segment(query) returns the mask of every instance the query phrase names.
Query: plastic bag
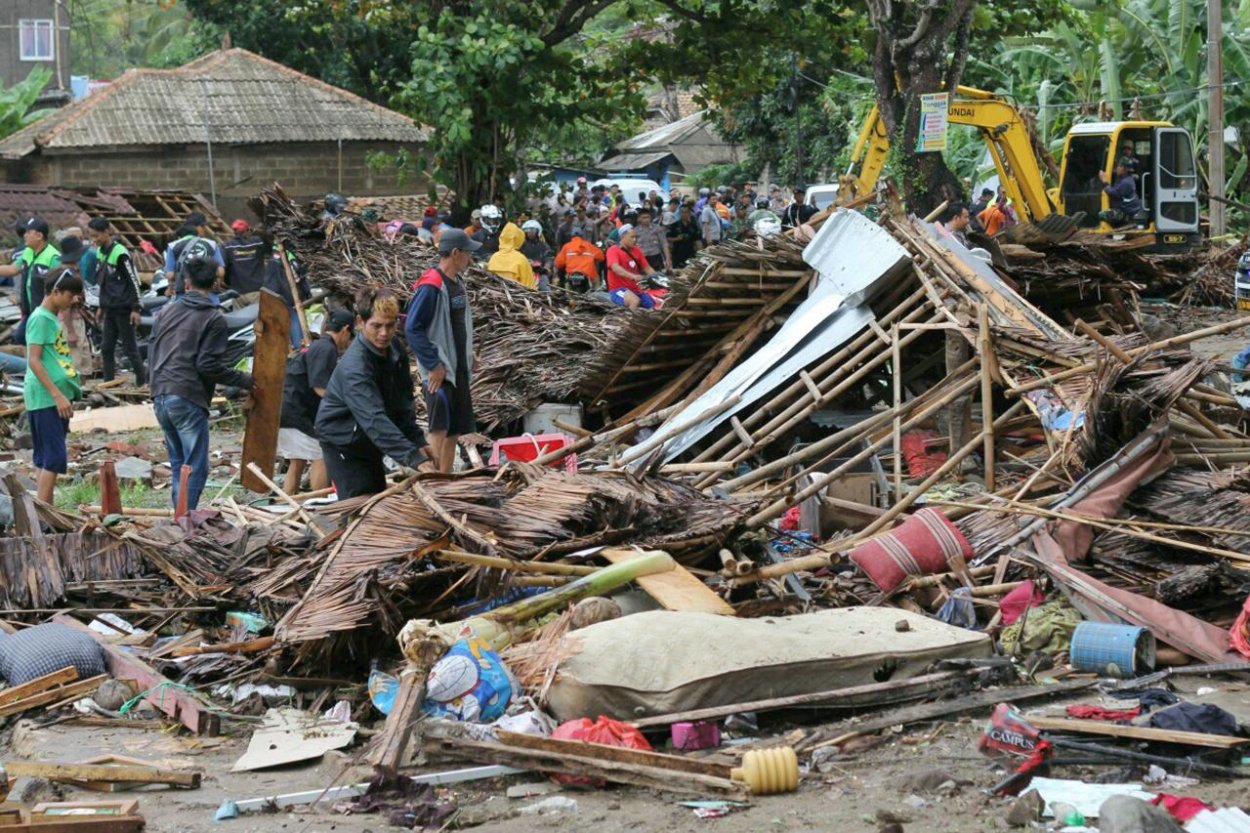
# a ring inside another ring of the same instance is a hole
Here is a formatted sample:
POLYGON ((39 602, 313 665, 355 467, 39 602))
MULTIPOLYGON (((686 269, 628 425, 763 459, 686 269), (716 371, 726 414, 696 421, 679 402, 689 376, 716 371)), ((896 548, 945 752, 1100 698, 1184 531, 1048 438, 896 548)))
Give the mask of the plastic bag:
POLYGON ((1230 632, 1232 648, 1246 658, 1250 660, 1250 597, 1247 597, 1241 612, 1233 624, 1230 632))
POLYGON ((514 692, 520 689, 498 654, 483 640, 474 637, 457 641, 430 671, 426 684, 426 699, 422 707, 427 714, 463 721, 491 722, 503 716, 514 692))
MULTIPOLYGON (((653 752, 653 748, 639 730, 628 724, 605 716, 601 716, 593 722, 588 718, 582 718, 566 722, 558 726, 552 734, 553 738, 586 742, 653 752)), ((564 774, 554 774, 553 779, 563 784, 578 785, 604 786, 604 782, 600 779, 564 774)))

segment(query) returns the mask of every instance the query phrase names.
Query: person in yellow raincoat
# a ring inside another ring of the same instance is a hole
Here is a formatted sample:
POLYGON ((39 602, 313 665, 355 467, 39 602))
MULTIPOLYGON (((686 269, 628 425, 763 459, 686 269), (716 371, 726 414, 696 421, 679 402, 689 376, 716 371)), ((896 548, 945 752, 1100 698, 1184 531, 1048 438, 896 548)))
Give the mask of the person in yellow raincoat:
POLYGON ((500 277, 510 279, 531 290, 537 290, 538 284, 530 262, 519 250, 525 239, 525 234, 516 224, 508 222, 500 233, 498 251, 487 261, 487 269, 500 277))

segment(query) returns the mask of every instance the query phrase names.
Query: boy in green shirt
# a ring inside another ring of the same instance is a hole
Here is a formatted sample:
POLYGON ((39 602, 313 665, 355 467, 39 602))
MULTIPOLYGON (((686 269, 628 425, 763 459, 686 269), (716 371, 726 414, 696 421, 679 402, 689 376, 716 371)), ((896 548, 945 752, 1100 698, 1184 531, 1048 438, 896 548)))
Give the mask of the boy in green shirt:
POLYGON ((32 433, 33 461, 37 469, 37 497, 46 503, 52 503, 57 475, 67 472, 67 454, 66 439, 73 410, 72 400, 81 395, 80 379, 72 361, 69 345, 57 314, 70 308, 83 289, 82 279, 71 269, 58 269, 47 277, 42 302, 30 314, 26 323, 26 335, 28 370, 24 382, 24 402, 32 433))

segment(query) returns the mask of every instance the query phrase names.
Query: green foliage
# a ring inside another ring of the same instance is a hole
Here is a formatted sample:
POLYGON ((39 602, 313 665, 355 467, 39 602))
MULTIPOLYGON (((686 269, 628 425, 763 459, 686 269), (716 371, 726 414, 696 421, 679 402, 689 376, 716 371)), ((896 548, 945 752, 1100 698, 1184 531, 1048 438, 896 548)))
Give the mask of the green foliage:
POLYGON ((708 166, 684 180, 683 184, 697 189, 705 187, 714 188, 720 185, 742 183, 758 179, 758 169, 746 162, 739 162, 708 166))
POLYGON ((51 78, 51 71, 43 67, 36 67, 21 81, 7 88, 0 87, 0 138, 7 136, 47 115, 51 111, 46 109, 33 110, 33 108, 41 92, 51 78))
POLYGON ((68 3, 71 25, 71 69, 76 74, 103 79, 113 79, 130 67, 169 67, 178 66, 217 48, 221 42, 222 30, 206 21, 196 19, 185 5, 147 0, 72 0, 68 3))

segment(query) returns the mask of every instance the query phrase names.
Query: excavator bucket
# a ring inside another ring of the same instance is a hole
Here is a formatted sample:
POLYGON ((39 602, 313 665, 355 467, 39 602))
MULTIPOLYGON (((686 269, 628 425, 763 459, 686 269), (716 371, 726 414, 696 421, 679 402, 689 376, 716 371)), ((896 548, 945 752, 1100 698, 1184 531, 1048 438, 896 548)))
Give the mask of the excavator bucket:
POLYGON ((1073 215, 1050 214, 1039 221, 1030 223, 1022 223, 1012 227, 997 238, 1002 242, 1025 244, 1036 243, 1056 243, 1065 241, 1076 234, 1084 217, 1084 212, 1073 215))

